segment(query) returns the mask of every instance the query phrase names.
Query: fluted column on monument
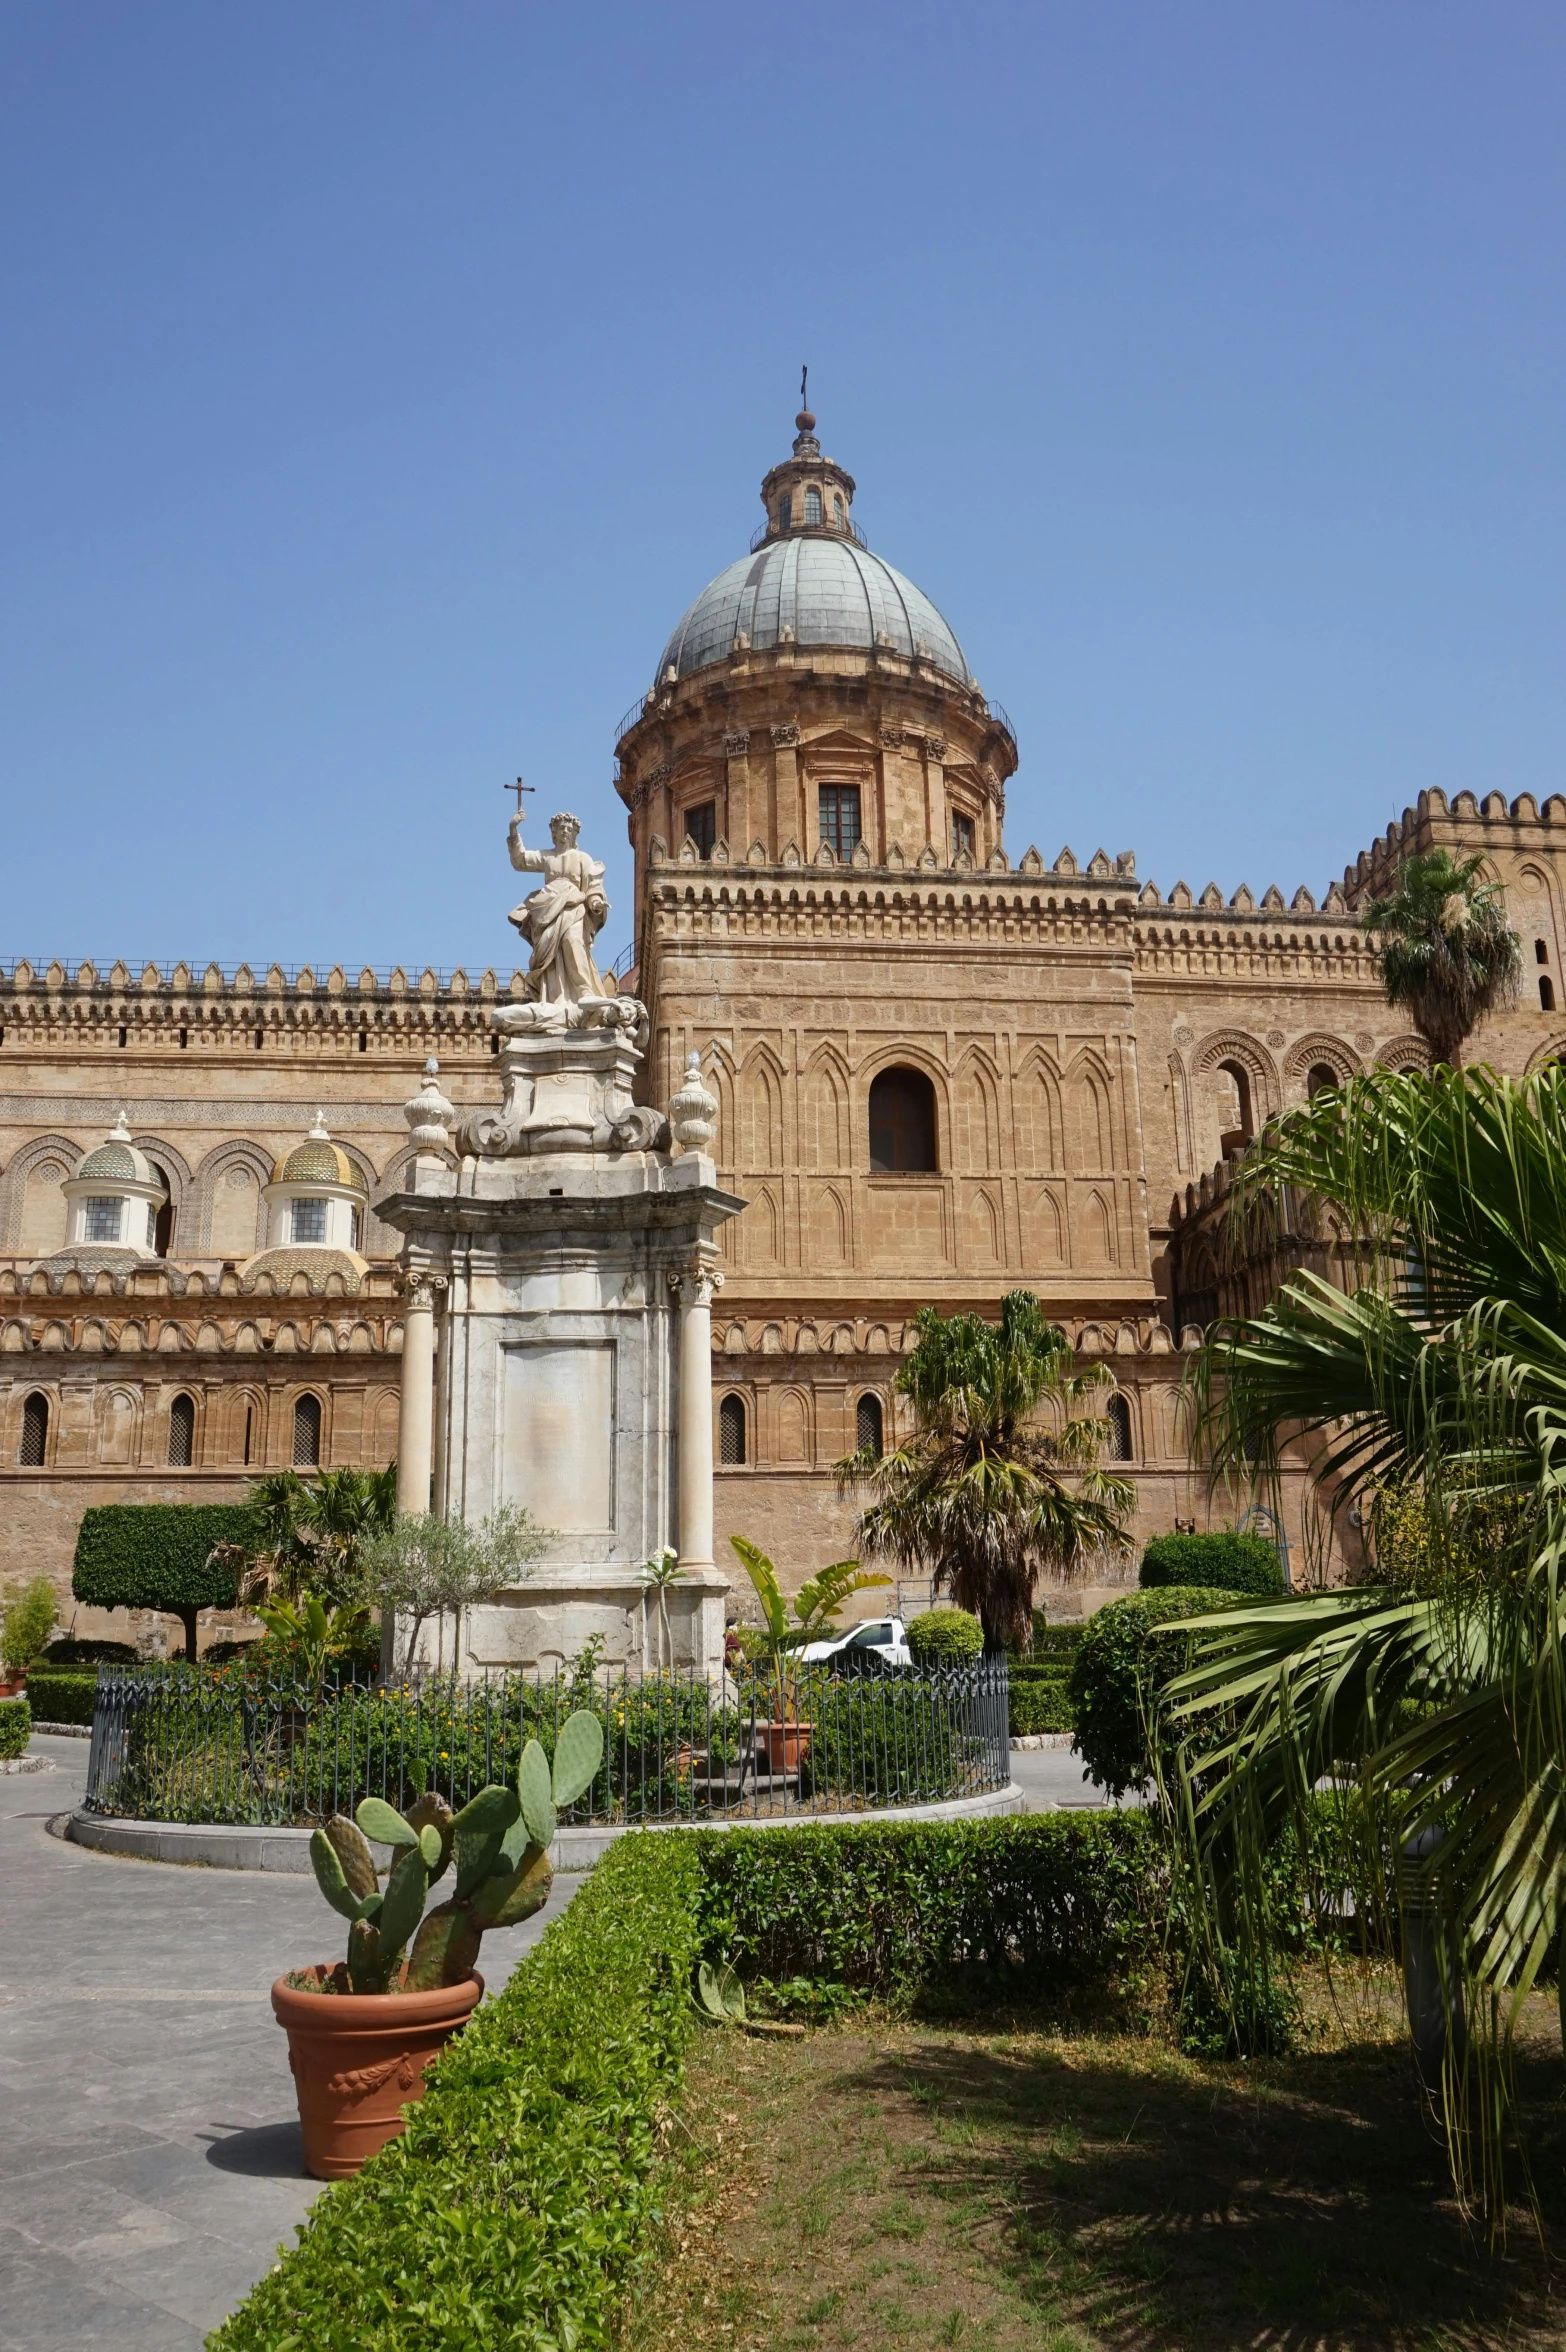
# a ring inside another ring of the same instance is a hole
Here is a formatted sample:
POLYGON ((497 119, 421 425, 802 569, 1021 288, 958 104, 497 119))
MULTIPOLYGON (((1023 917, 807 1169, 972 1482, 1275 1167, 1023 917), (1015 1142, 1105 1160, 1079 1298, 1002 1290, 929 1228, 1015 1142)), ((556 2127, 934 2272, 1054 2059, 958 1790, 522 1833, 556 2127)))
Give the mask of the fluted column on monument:
POLYGON ((686 1572, 713 1567, 713 1493, 711 1303, 724 1278, 714 1265, 702 1261, 670 1273, 669 1281, 679 1301, 678 1500, 678 1548, 681 1568, 686 1572))

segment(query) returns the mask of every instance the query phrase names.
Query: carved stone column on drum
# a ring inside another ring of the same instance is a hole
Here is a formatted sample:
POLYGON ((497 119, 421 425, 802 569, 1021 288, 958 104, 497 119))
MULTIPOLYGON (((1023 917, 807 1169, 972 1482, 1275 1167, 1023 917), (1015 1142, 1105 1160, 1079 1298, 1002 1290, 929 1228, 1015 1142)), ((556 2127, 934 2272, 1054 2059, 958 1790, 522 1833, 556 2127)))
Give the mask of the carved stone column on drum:
POLYGON ((670 1274, 669 1281, 679 1300, 678 1499, 678 1550, 681 1570, 692 1571, 713 1567, 713 1494, 711 1302, 724 1277, 714 1266, 701 1263, 670 1274))
POLYGON ((416 1270, 405 1275, 400 1401, 399 1406, 397 1502, 398 1513, 417 1515, 429 1512, 433 1459, 435 1308, 436 1293, 445 1289, 446 1279, 416 1270))

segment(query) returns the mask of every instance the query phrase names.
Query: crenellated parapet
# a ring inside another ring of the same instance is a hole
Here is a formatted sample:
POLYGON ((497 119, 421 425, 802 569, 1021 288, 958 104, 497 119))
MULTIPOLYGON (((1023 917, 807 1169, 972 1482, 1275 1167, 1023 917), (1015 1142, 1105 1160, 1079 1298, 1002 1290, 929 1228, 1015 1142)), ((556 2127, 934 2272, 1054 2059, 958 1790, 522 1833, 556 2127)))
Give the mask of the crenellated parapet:
POLYGON ((146 964, 136 971, 121 960, 102 970, 90 960, 37 966, 24 957, 0 963, 0 1038, 20 1046, 101 1045, 147 1049, 211 1046, 248 1051, 269 1045, 303 1051, 383 1052, 400 1061, 438 1038, 442 1054, 490 1053, 489 1014, 497 1005, 522 997, 524 976, 520 971, 409 970, 364 968, 352 979, 341 964, 319 973, 314 967, 272 965, 259 975, 243 964, 231 967, 146 964))
POLYGON ((1344 870, 1342 891, 1350 907, 1392 888, 1397 868, 1410 856, 1439 846, 1472 851, 1524 853, 1530 851, 1558 854, 1566 849, 1566 796, 1554 793, 1540 805, 1530 792, 1509 800, 1498 790, 1481 797, 1463 790, 1450 799, 1439 787, 1420 792, 1418 800, 1344 870))

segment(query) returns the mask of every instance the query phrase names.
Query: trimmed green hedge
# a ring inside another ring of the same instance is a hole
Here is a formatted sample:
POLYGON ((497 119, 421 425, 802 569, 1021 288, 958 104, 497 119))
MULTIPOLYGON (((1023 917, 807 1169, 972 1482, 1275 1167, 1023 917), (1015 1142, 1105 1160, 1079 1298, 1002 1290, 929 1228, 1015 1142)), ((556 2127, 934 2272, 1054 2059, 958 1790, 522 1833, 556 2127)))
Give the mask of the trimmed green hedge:
POLYGON ((1075 1729, 1075 1716, 1070 1694, 1069 1667, 1061 1665, 1039 1673, 1021 1675, 1013 1668, 1009 1689, 1009 1729, 1012 1737, 1044 1733, 1068 1733, 1075 1729))
POLYGON ((1184 1586, 1164 1591, 1139 1592, 1101 1608, 1088 1623, 1072 1669, 1069 1695, 1075 1710, 1075 1747, 1094 1777, 1116 1796, 1146 1783, 1153 1772, 1148 1727, 1156 1715, 1158 1690, 1193 1661, 1194 1637, 1169 1636, 1160 1630, 1172 1621, 1225 1608, 1236 1601, 1231 1591, 1184 1586))
POLYGON ((1083 1982, 1121 1984, 1157 1959, 1167 1896, 1167 1872, 1155 1824, 1144 1812, 1063 1812, 990 1820, 693 1833, 705 1876, 705 1937, 710 1954, 727 1958, 741 1973, 784 1981, 801 1975, 889 1993, 966 1978, 976 1991, 1045 1993, 1083 1982))
POLYGON ((132 1645, 110 1640, 79 1640, 63 1636, 47 1645, 38 1663, 48 1666, 68 1666, 77 1667, 102 1663, 133 1665, 139 1663, 139 1654, 132 1645))
POLYGON ((72 1591, 79 1603, 107 1608, 136 1607, 177 1614, 185 1621, 189 1654, 195 1655, 195 1616, 203 1608, 233 1608, 238 1602, 238 1577, 232 1563, 209 1563, 209 1554, 220 1544, 252 1545, 258 1532, 254 1513, 245 1505, 142 1504, 99 1506, 83 1513, 73 1564, 72 1591))
POLYGON ((662 2193, 659 2166, 664 2113, 679 2088, 683 2048, 694 2016, 689 1987, 700 1950, 701 1862, 689 1836, 632 1833, 619 1840, 506 1985, 432 2067, 405 2134, 317 2202, 294 2247, 208 2342, 219 2352, 476 2352, 582 2352, 607 2345, 631 2275, 646 2251, 662 2193))
POLYGON ((28 1694, 37 1720, 77 1725, 92 1725, 97 1678, 95 1670, 82 1671, 38 1666, 28 1675, 28 1694))
POLYGON ((8 1761, 21 1756, 27 1750, 32 1728, 32 1712, 27 1698, 0 1699, 0 1761, 8 1761))
POLYGON ((967 1611, 953 1608, 936 1608, 914 1617, 907 1625, 908 1646, 916 1664, 943 1664, 967 1661, 982 1654, 984 1647, 983 1628, 978 1618, 967 1611))
POLYGON ((1261 1598, 1277 1597, 1285 1591, 1280 1555, 1273 1545, 1259 1537, 1230 1529, 1198 1534, 1170 1534, 1153 1538, 1145 1548, 1138 1579, 1142 1588, 1201 1587, 1261 1598))

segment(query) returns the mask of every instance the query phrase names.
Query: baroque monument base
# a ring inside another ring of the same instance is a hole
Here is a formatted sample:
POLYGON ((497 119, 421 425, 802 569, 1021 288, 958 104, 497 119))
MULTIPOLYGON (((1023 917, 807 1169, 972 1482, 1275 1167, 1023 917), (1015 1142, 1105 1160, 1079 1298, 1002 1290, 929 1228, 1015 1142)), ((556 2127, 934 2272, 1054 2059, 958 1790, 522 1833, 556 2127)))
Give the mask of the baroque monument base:
POLYGON ((405 1112, 417 1150, 411 1189, 378 1204, 379 1217, 402 1233, 405 1304, 398 1510, 436 1515, 477 1525, 503 1505, 523 1505, 549 1541, 535 1568, 460 1617, 458 1669, 477 1674, 560 1665, 601 1636, 603 1663, 648 1672, 665 1663, 722 1674, 726 1581, 713 1566, 711 1300, 719 1284, 717 1230, 746 1204, 721 1189, 706 1150, 716 1109, 695 1055, 667 1114, 633 1101, 649 1025, 645 1007, 598 974, 589 947, 607 912, 602 865, 578 849, 575 818, 553 818, 551 854, 526 850, 512 821, 510 861, 546 881, 511 917, 533 948, 526 1001, 495 1009, 503 1103, 468 1114, 453 1144, 434 1065, 405 1112), (680 1577, 661 1592, 646 1591, 636 1571, 667 1550, 677 1553, 680 1577))

